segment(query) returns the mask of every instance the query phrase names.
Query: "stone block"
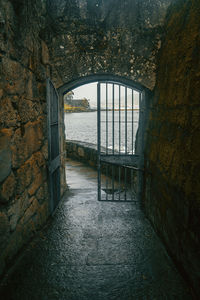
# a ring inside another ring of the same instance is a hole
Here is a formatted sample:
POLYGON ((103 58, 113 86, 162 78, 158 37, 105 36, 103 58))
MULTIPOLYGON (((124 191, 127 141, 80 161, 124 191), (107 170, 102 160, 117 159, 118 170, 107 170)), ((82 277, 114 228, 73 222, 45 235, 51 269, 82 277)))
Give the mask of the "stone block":
POLYGON ((17 225, 18 221, 20 217, 20 203, 18 199, 16 202, 12 203, 12 204, 8 211, 9 223, 10 227, 10 231, 13 232, 15 229, 17 225))
POLYGON ((0 182, 1 182, 10 174, 11 170, 11 156, 10 141, 12 133, 12 130, 8 129, 2 129, 0 132, 0 182))
POLYGON ((42 144, 43 140, 43 125, 41 120, 40 120, 33 122, 29 122, 23 127, 16 130, 12 140, 12 159, 13 165, 14 167, 18 167, 23 163, 29 158, 31 157, 33 153, 39 150, 42 144))
POLYGON ((36 121, 41 114, 42 116, 43 110, 42 112, 42 107, 40 103, 41 102, 36 101, 32 101, 23 97, 19 100, 18 106, 19 112, 19 114, 20 118, 23 123, 26 123, 30 121, 36 121))
POLYGON ((30 161, 28 161, 17 170, 18 180, 17 193, 19 194, 23 193, 26 187, 30 185, 31 182, 33 177, 32 173, 32 169, 30 165, 30 161))
POLYGON ((38 189, 41 185, 43 181, 43 179, 42 172, 37 172, 39 173, 34 174, 34 179, 28 190, 29 195, 31 196, 35 194, 38 189))
POLYGON ((0 203, 5 203, 9 201, 12 197, 15 191, 16 187, 16 179, 13 173, 11 173, 6 179, 3 183, 1 187, 0 188, 0 203))
POLYGON ((14 109, 11 101, 10 98, 5 98, 1 100, 0 101, 0 108, 1 106, 0 113, 0 126, 3 127, 15 127, 18 122, 19 121, 17 111, 14 109))
POLYGON ((30 122, 25 125, 25 133, 24 137, 25 141, 24 141, 27 146, 27 149, 28 153, 32 153, 36 151, 41 147, 43 135, 42 129, 42 125, 40 121, 35 121, 37 122, 30 123, 30 122))
POLYGON ((39 207, 39 204, 36 198, 37 197, 32 197, 30 200, 31 204, 30 205, 26 210, 23 216, 20 220, 20 224, 23 225, 27 223, 32 217, 35 213, 36 215, 39 207))
POLYGON ((45 202, 38 208, 37 214, 34 214, 33 218, 32 218, 35 228, 36 229, 37 229, 44 224, 47 219, 47 218, 49 214, 48 204, 49 203, 45 202))
POLYGON ((24 80, 26 75, 25 72, 25 68, 22 67, 21 64, 16 61, 6 58, 8 57, 3 57, 2 60, 2 73, 5 75, 6 79, 6 83, 4 87, 5 90, 10 94, 19 94, 19 95, 23 93, 25 89, 25 80, 24 80))
POLYGON ((48 194, 48 189, 47 182, 45 182, 38 190, 36 194, 36 197, 40 204, 41 204, 43 203, 46 198, 47 200, 48 194))
POLYGON ((45 179, 46 177, 45 171, 46 173, 46 168, 45 164, 46 162, 41 152, 37 152, 32 155, 30 159, 26 161, 24 165, 23 165, 17 170, 18 180, 17 193, 19 194, 23 193, 26 188, 28 187, 29 194, 32 196, 36 191, 45 179))
POLYGON ((30 199, 28 193, 28 192, 26 189, 20 196, 18 199, 18 200, 20 204, 20 218, 23 217, 24 213, 30 205, 30 199))
POLYGON ((44 157, 42 152, 36 152, 35 154, 34 152, 32 159, 34 159, 36 162, 38 167, 44 167, 42 166, 46 165, 46 161, 44 157))

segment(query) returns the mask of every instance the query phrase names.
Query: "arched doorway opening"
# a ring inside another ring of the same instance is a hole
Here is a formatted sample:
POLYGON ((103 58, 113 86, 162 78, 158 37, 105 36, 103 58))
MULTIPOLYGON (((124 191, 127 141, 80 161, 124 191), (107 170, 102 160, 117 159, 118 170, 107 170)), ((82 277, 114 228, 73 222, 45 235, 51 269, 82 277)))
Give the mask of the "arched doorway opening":
POLYGON ((105 74, 99 74, 90 76, 82 77, 65 84, 58 88, 59 102, 59 109, 58 109, 60 129, 60 151, 61 187, 62 190, 62 182, 65 182, 65 145, 64 110, 64 95, 76 88, 87 84, 97 82, 97 139, 98 183, 98 199, 108 201, 131 201, 135 198, 127 190, 124 186, 130 186, 130 183, 135 182, 132 175, 136 170, 137 176, 137 197, 140 197, 142 184, 143 155, 144 145, 144 132, 146 116, 146 102, 150 91, 140 84, 126 78, 105 74), (133 133, 134 129, 133 123, 135 117, 134 110, 138 110, 137 127, 137 132, 133 133), (106 183, 102 189, 102 174, 105 178, 106 173, 106 178, 111 177, 111 181, 106 179, 106 183), (134 93, 137 93, 138 97, 137 104, 135 102, 134 93), (111 95, 112 101, 109 100, 109 89, 112 90, 111 95), (102 146, 102 132, 104 135, 105 142, 102 146), (105 130, 102 131, 102 124, 104 124, 105 130), (110 148, 109 137, 111 141, 112 146, 110 148), (111 132, 110 137, 107 136, 109 131, 111 132), (116 141, 117 139, 118 149, 116 149, 116 141), (120 132, 123 124, 124 130, 120 132), (105 119, 101 119, 104 113, 105 119), (116 178, 118 181, 116 189, 116 178), (110 199, 109 193, 112 195, 110 199), (129 119, 128 115, 132 116, 129 119), (123 145, 120 143, 124 141, 123 145))

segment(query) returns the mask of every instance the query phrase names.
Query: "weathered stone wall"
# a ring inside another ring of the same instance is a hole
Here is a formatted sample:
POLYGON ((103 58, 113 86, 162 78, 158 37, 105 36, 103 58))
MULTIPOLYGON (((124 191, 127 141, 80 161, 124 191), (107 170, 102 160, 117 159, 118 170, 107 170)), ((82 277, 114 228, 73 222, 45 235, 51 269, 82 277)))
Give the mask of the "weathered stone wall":
POLYGON ((33 234, 46 220, 49 213, 47 197, 48 197, 46 160, 48 155, 47 150, 46 105, 45 80, 48 73, 48 51, 45 42, 41 40, 40 35, 44 21, 45 8, 42 1, 15 1, 1 0, 0 3, 0 276, 5 267, 16 254, 21 247, 28 241, 33 234))
POLYGON ((97 167, 97 162, 98 158, 97 145, 95 144, 77 141, 66 140, 66 156, 67 158, 71 158, 75 160, 82 161, 88 164, 92 167, 98 168, 97 167))
POLYGON ((171 0, 155 0, 151 1, 147 0, 79 0, 75 1, 63 0, 56 1, 50 0, 48 2, 49 19, 48 26, 51 32, 46 38, 50 51, 52 70, 51 76, 58 87, 65 83, 84 76, 89 75, 106 73, 126 77, 140 83, 149 88, 152 89, 155 83, 156 63, 156 56, 161 45, 162 27, 166 12, 171 0))
POLYGON ((166 27, 166 36, 160 54, 157 81, 150 119, 148 134, 148 142, 146 150, 146 173, 145 209, 154 226, 163 238, 168 249, 195 288, 199 296, 200 288, 200 277, 199 273, 200 267, 200 156, 200 104, 199 99, 200 77, 200 2, 179 0, 169 11, 166 27))

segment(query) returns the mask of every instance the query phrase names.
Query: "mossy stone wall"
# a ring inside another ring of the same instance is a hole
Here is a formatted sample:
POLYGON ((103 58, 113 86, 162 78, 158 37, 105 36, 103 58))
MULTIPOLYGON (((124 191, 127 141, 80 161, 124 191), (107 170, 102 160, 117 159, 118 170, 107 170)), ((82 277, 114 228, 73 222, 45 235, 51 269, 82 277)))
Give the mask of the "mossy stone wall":
POLYGON ((40 37, 41 32, 44 27, 44 21, 46 13, 46 6, 39 0, 33 1, 13 1, 1 0, 0 3, 0 276, 3 272, 5 267, 9 265, 22 247, 46 221, 49 214, 48 199, 47 172, 47 163, 48 155, 47 150, 46 105, 46 76, 48 73, 48 51, 46 43, 40 37))
POLYGON ((159 55, 157 81, 151 109, 148 131, 148 142, 146 150, 145 198, 144 203, 146 212, 152 223, 164 241, 169 251, 196 290, 200 291, 200 219, 200 100, 199 96, 200 80, 200 1, 178 1, 169 10, 166 23, 166 35, 159 55))

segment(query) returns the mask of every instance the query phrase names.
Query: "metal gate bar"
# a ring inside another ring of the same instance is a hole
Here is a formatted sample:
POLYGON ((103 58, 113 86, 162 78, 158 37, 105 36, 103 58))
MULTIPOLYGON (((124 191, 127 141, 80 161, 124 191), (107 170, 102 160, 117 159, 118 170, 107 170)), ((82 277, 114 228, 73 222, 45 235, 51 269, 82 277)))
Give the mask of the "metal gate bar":
POLYGON ((121 87, 119 84, 119 155, 121 151, 121 87))
POLYGON ((114 99, 115 101, 114 94, 114 84, 112 84, 112 151, 114 155, 114 143, 115 137, 114 122, 115 122, 114 117, 114 107, 115 103, 114 99))
POLYGON ((59 97, 57 91, 54 86, 50 79, 47 79, 46 83, 47 95, 47 101, 48 123, 48 177, 49 181, 50 201, 50 210, 52 214, 60 201, 60 152, 59 141, 60 143, 59 136, 59 97))
POLYGON ((101 156, 100 158, 101 150, 101 126, 100 128, 101 120, 101 107, 100 103, 101 99, 101 94, 100 83, 98 83, 97 88, 97 141, 98 159, 98 193, 98 199, 100 202, 101 198, 101 156))
POLYGON ((134 154, 135 148, 135 140, 137 129, 139 122, 139 112, 141 100, 141 93, 138 93, 138 112, 135 100, 134 89, 123 85, 112 82, 102 82, 97 84, 97 121, 98 143, 98 199, 101 201, 111 201, 124 202, 135 201, 138 187, 137 186, 137 173, 139 169, 139 156, 134 154))
POLYGON ((132 156, 134 152, 134 145, 133 141, 134 137, 134 109, 133 111, 134 107, 134 92, 132 89, 132 104, 131 102, 132 106, 132 156))
POLYGON ((127 154, 127 87, 125 87, 125 154, 127 154))
MULTIPOLYGON (((106 82, 106 154, 108 154, 108 85, 106 82)), ((106 168, 106 189, 108 189, 108 168, 106 168)), ((106 200, 108 200, 108 196, 106 193, 106 200)))
MULTIPOLYGON (((119 155, 121 151, 121 87, 119 84, 119 155)), ((119 166, 119 188, 121 191, 121 169, 119 166)), ((119 201, 121 200, 121 196, 119 192, 119 201)))

